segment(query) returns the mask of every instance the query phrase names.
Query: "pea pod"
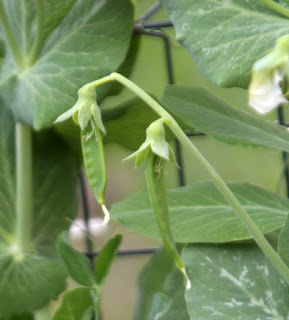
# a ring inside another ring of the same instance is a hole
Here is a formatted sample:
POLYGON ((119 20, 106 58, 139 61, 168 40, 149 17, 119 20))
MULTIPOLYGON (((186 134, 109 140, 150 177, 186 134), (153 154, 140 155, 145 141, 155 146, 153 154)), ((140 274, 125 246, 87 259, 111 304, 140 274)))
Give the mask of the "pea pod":
POLYGON ((167 201, 167 197, 163 174, 165 167, 167 161, 152 152, 149 153, 146 163, 146 177, 147 185, 152 206, 154 210, 155 216, 164 245, 167 250, 170 254, 174 260, 177 267, 182 271, 186 278, 187 284, 187 289, 190 289, 191 285, 190 281, 187 276, 184 263, 181 258, 178 252, 173 239, 170 222, 169 211, 167 201))
POLYGON ((104 196, 107 183, 107 177, 105 160, 103 142, 102 137, 102 133, 98 127, 93 125, 89 124, 85 130, 81 130, 81 139, 82 151, 84 162, 86 172, 89 184, 94 195, 99 204, 101 204, 105 217, 104 224, 109 221, 109 213, 105 205, 104 196))

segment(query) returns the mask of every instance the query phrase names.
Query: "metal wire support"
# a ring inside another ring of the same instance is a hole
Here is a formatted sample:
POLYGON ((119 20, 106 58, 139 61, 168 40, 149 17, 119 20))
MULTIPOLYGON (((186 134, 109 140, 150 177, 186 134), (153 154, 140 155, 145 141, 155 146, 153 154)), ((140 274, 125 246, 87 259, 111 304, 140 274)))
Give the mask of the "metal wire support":
MULTIPOLYGON (((126 256, 143 255, 152 254, 158 251, 160 249, 158 248, 141 248, 139 249, 126 249, 120 250, 117 252, 117 256, 126 256)), ((99 252, 97 251, 89 251, 84 254, 88 257, 91 258, 97 257, 99 254, 99 252)))
MULTIPOLYGON (((288 153, 284 151, 282 153, 282 158, 284 167, 283 172, 285 180, 287 196, 289 199, 289 174, 288 157, 288 153)), ((285 122, 285 120, 283 106, 281 105, 277 110, 278 114, 278 118, 279 122, 280 125, 287 126, 287 125, 285 122)))
POLYGON ((148 21, 140 24, 136 24, 136 26, 140 25, 145 29, 159 29, 168 27, 172 27, 173 25, 171 21, 172 20, 158 20, 156 21, 148 21))
POLYGON ((155 14, 162 6, 160 2, 158 1, 148 9, 142 16, 139 20, 140 21, 145 21, 147 20, 155 14))
MULTIPOLYGON (((163 38, 165 50, 166 64, 167 73, 168 77, 168 83, 170 84, 174 84, 175 82, 173 70, 173 64, 171 48, 170 41, 168 37, 164 35, 163 38)), ((180 143, 176 138, 175 142, 176 150, 176 159, 179 166, 178 175, 178 179, 180 187, 185 185, 185 179, 184 164, 182 150, 180 143)))

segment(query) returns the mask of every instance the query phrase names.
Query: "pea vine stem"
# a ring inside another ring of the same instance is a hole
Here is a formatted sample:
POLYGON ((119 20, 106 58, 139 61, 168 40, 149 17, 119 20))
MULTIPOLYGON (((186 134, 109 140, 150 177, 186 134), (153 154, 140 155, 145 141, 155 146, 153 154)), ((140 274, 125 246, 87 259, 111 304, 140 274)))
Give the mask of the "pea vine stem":
POLYGON ((268 8, 276 12, 277 13, 289 18, 289 9, 286 8, 282 6, 276 2, 275 2, 271 0, 258 0, 262 3, 268 8))
POLYGON ((11 25, 9 21, 8 16, 3 3, 3 0, 0 0, 0 20, 5 37, 10 49, 16 63, 19 68, 23 68, 23 61, 21 53, 16 40, 15 35, 12 29, 11 25))
POLYGON ((32 171, 32 140, 31 127, 26 124, 18 122, 16 125, 16 243, 15 245, 20 253, 25 253, 29 251, 30 247, 32 227, 33 211, 33 194, 32 171))
POLYGON ((283 277, 289 284, 289 269, 278 254, 273 248, 267 240, 254 222, 244 209, 238 200, 221 177, 207 160, 195 146, 183 131, 172 116, 156 101, 147 93, 130 80, 117 73, 113 73, 108 76, 90 83, 92 85, 96 87, 104 83, 111 81, 117 81, 132 91, 149 105, 158 115, 166 120, 165 122, 182 144, 199 162, 207 172, 218 189, 222 194, 226 200, 232 207, 248 231, 265 254, 283 277))

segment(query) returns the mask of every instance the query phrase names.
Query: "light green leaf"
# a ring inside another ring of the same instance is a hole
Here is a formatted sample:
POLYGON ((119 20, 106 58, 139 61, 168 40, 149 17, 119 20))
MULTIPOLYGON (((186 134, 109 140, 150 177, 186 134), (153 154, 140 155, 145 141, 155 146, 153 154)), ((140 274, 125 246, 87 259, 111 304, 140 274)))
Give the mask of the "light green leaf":
POLYGON ((234 86, 247 87, 249 82, 251 69, 254 62, 262 57, 270 51, 279 37, 288 33, 289 22, 287 18, 271 11, 258 0, 252 0, 248 1, 240 0, 161 0, 169 13, 176 30, 177 39, 190 51, 199 68, 206 77, 224 87, 230 87, 234 86))
POLYGON ((183 275, 181 273, 176 267, 174 262, 166 251, 163 248, 160 252, 156 253, 142 271, 139 280, 139 296, 138 303, 134 318, 136 320, 189 320, 184 295, 185 288, 183 275))
POLYGON ((33 145, 34 153, 33 158, 34 180, 34 213, 31 244, 31 252, 23 256, 16 252, 14 247, 15 239, 15 202, 16 204, 14 167, 15 161, 14 146, 14 121, 10 113, 2 103, 0 109, 0 165, 1 169, 0 180, 0 299, 0 317, 12 314, 33 311, 41 307, 51 299, 55 299, 60 292, 64 290, 66 273, 64 265, 55 259, 56 255, 55 245, 56 237, 60 231, 68 228, 70 223, 67 218, 73 219, 76 213, 75 188, 77 169, 77 165, 71 152, 51 131, 43 132, 33 137, 33 145))
POLYGON ((95 317, 94 316, 94 311, 92 306, 90 306, 81 318, 81 320, 99 320, 95 317))
POLYGON ((52 320, 80 320, 84 316, 87 311, 87 309, 94 305, 91 296, 91 288, 83 288, 79 287, 74 289, 66 291, 63 295, 62 302, 59 308, 55 313, 52 320))
MULTIPOLYGON (((158 118, 156 114, 144 101, 137 97, 129 100, 113 108, 104 109, 102 112, 102 116, 107 133, 104 137, 104 143, 116 143, 128 149, 133 151, 137 150, 146 138, 146 130, 150 124, 158 118)), ((174 138, 173 134, 168 130, 166 133, 166 138, 168 142, 174 138)), ((183 124, 181 122, 182 128, 187 129, 183 124)))
POLYGON ((104 125, 107 131, 107 134, 104 138, 104 143, 117 143, 128 149, 133 150, 138 149, 141 144, 145 141, 146 136, 145 132, 147 128, 152 122, 158 118, 156 114, 147 106, 145 102, 138 98, 134 98, 114 108, 110 109, 104 110, 102 114, 103 114, 104 125))
POLYGON ((285 263, 289 266, 289 215, 286 220, 285 224, 279 236, 278 247, 278 252, 281 257, 285 263))
POLYGON ((96 260, 94 267, 94 271, 97 282, 100 286, 104 280, 108 273, 122 240, 122 235, 116 235, 116 236, 109 240, 101 250, 96 260))
POLYGON ((1 320, 35 320, 33 314, 27 313, 23 314, 22 314, 18 316, 18 315, 13 316, 9 318, 1 318, 1 320))
POLYGON ((64 265, 55 259, 33 254, 27 254, 20 258, 18 254, 13 252, 13 248, 0 244, 0 298, 1 302, 0 307, 0 317, 2 317, 17 313, 27 312, 31 312, 41 307, 50 300, 56 299, 60 292, 64 290, 66 285, 65 281, 66 275, 66 271, 64 265))
POLYGON ((289 1, 287 0, 281 0, 277 1, 279 0, 275 1, 277 0, 274 1, 282 5, 283 6, 288 8, 289 6, 289 1))
POLYGON ((45 39, 50 33, 52 31, 61 23, 77 1, 78 0, 45 0, 47 1, 43 1, 44 5, 44 13, 45 17, 43 35, 43 39, 45 39))
POLYGON ((168 296, 161 294, 157 293, 153 295, 153 297, 152 306, 149 318, 149 320, 160 320, 164 314, 167 318, 167 313, 170 307, 172 302, 168 296))
POLYGON ((289 134, 284 127, 269 122, 258 117, 233 108, 203 89, 199 88, 176 86, 167 86, 163 95, 161 101, 172 114, 183 121, 192 129, 196 128, 209 135, 224 142, 232 144, 238 144, 246 146, 264 147, 268 147, 280 150, 289 151, 289 134))
MULTIPOLYGON (((186 243, 191 242, 226 242, 251 238, 251 236, 245 228, 233 210, 216 188, 211 182, 199 182, 189 186, 168 190, 168 202, 173 236, 176 242, 186 243)), ((244 208, 263 233, 267 233, 277 229, 284 225, 289 209, 289 202, 287 199, 258 187, 243 183, 228 185, 236 196, 244 208)), ((111 211, 111 218, 119 221, 128 228, 145 235, 155 237, 161 239, 153 213, 147 192, 140 192, 130 198, 120 203, 113 205, 111 211)))
MULTIPOLYGON (((4 60, 0 80, 1 91, 11 106, 17 118, 31 124, 37 129, 51 125, 56 118, 74 105, 77 99, 77 90, 86 83, 102 77, 116 70, 125 58, 129 44, 132 27, 133 8, 130 0, 78 0, 70 11, 71 1, 64 2, 64 8, 57 20, 55 28, 42 43, 38 59, 35 64, 31 65, 27 62, 24 70, 20 70, 16 67, 11 55, 7 55, 4 60), (63 21, 56 26, 60 17, 63 21)), ((15 32, 18 36, 17 40, 25 57, 29 56, 35 34, 35 1, 30 0, 22 1, 20 6, 17 0, 6 0, 7 11, 15 32)), ((100 99, 106 94, 108 87, 103 85, 97 92, 100 99)), ((51 11, 51 20, 55 12, 51 11)))
MULTIPOLYGON (((136 34, 132 34, 132 35, 128 51, 124 61, 123 62, 118 69, 117 72, 128 78, 129 78, 134 68, 135 63, 138 55, 140 43, 141 36, 136 34)), ((117 82, 113 82, 111 88, 110 92, 109 90, 109 95, 116 95, 120 93, 124 88, 125 87, 121 84, 117 82)))
POLYGON ((189 246, 183 250, 182 256, 185 262, 188 274, 192 282, 192 289, 185 292, 185 296, 191 320, 207 319, 218 320, 216 319, 229 320, 270 320, 274 319, 278 320, 287 319, 289 315, 288 303, 289 305, 288 287, 281 278, 279 273, 269 262, 259 248, 253 245, 225 245, 221 246, 207 245, 189 246))
POLYGON ((68 269, 70 276, 81 285, 89 287, 96 287, 96 279, 88 263, 88 259, 84 255, 73 248, 68 243, 66 238, 67 234, 62 234, 59 238, 57 246, 58 251, 61 257, 64 261, 68 269))

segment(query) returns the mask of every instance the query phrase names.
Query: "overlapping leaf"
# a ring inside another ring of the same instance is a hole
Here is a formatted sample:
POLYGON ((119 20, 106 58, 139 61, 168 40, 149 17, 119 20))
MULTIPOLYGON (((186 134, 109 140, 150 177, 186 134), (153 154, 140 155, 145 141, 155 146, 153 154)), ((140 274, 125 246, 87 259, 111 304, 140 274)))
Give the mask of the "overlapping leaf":
POLYGON ((289 134, 284 127, 274 124, 255 116, 236 109, 228 105, 221 100, 211 94, 204 89, 200 88, 177 86, 167 86, 161 100, 165 107, 175 116, 190 127, 191 131, 195 128, 224 142, 231 144, 237 144, 246 146, 265 147, 273 148, 279 150, 289 151, 289 134))
POLYGON ((191 320, 207 319, 218 320, 216 319, 233 320, 256 320, 287 319, 289 315, 289 308, 288 287, 284 282, 278 272, 265 257, 261 250, 257 247, 252 245, 226 245, 222 246, 208 245, 200 245, 196 246, 192 245, 184 249, 182 256, 185 262, 188 273, 192 283, 192 289, 185 293, 188 310, 191 320))
POLYGON ((88 308, 92 307, 93 303, 90 291, 90 288, 83 287, 83 288, 79 287, 65 292, 62 299, 62 303, 60 307, 53 316, 53 320, 81 320, 88 308))
POLYGON ((271 50, 275 43, 276 39, 288 33, 289 22, 287 18, 272 11, 265 6, 261 1, 255 0, 166 0, 162 0, 171 17, 173 23, 176 29, 177 38, 190 52, 193 56, 199 68, 204 74, 208 78, 222 86, 229 87, 236 86, 247 87, 250 79, 250 71, 254 62, 262 57, 271 50))
POLYGON ((184 296, 185 287, 183 275, 181 273, 175 266, 173 261, 167 252, 163 249, 158 253, 156 253, 142 271, 139 281, 139 290, 140 294, 134 320, 188 320, 190 319, 187 312, 184 296))
POLYGON ((63 264, 56 259, 55 244, 56 237, 60 230, 66 229, 69 225, 69 219, 73 219, 76 212, 75 189, 77 166, 71 151, 50 132, 44 132, 40 135, 34 137, 33 147, 34 151, 34 205, 33 230, 31 242, 31 252, 24 255, 19 254, 14 246, 16 217, 15 212, 15 206, 16 198, 15 194, 14 171, 15 160, 14 149, 14 122, 10 112, 1 104, 0 111, 0 165, 1 169, 0 180, 0 290, 0 317, 34 310, 41 307, 51 299, 55 299, 65 287, 66 271, 63 264))
MULTIPOLYGON (((251 238, 251 236, 241 222, 231 207, 211 182, 200 182, 185 187, 168 190, 168 203, 172 230, 175 241, 184 243, 193 242, 226 242, 251 238)), ((280 196, 267 191, 261 188, 244 183, 237 184, 229 184, 230 188, 239 200, 242 205, 263 233, 267 233, 277 229, 284 225, 289 209, 289 201, 280 196)), ((147 192, 141 192, 120 203, 113 205, 111 212, 111 217, 118 220, 127 227, 139 233, 161 239, 153 213, 147 192)))
MULTIPOLYGON (((36 1, 32 0, 22 1, 20 6, 17 0, 5 0, 8 15, 14 32, 17 36, 17 41, 24 57, 24 69, 17 67, 10 54, 6 55, 0 76, 0 85, 2 93, 9 102, 17 118, 29 123, 38 129, 46 126, 50 126, 57 117, 72 106, 76 101, 78 89, 87 82, 100 78, 116 70, 124 59, 129 45, 133 14, 131 1, 127 0, 82 0, 74 3, 68 0, 54 7, 55 1, 49 1, 46 5, 48 14, 46 27, 43 34, 48 36, 42 40, 36 63, 31 59, 36 31, 36 14, 37 8, 36 1), (49 29, 53 24, 54 30, 49 29)), ((98 92, 100 98, 104 95, 108 88, 103 86, 98 92)))

